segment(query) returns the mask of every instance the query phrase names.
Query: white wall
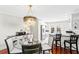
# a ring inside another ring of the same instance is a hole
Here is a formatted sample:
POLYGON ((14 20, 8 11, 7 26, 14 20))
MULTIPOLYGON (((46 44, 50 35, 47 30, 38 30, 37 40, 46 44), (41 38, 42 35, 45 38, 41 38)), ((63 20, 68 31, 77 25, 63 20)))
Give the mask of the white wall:
POLYGON ((4 14, 0 14, 0 49, 2 49, 6 48, 5 44, 4 39, 8 37, 6 36, 16 35, 14 34, 18 31, 20 31, 20 29, 23 29, 23 22, 22 18, 21 18, 14 16, 4 14))
POLYGON ((60 27, 61 28, 61 32, 63 35, 67 33, 65 31, 71 30, 71 24, 69 20, 64 20, 66 21, 62 21, 52 22, 46 22, 48 26, 56 28, 55 29, 55 31, 57 27, 60 27))
POLYGON ((71 22, 72 28, 72 30, 77 34, 79 34, 79 12, 74 12, 72 15, 72 22, 71 20, 72 24, 71 22), (77 28, 76 29, 74 28, 76 25, 77 28))

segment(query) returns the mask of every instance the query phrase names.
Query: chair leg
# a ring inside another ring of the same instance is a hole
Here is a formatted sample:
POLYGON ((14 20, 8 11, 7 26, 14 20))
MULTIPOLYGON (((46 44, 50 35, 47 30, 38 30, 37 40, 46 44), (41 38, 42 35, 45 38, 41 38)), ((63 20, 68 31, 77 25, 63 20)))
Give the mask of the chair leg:
POLYGON ((64 42, 64 54, 65 52, 65 47, 66 49, 65 40, 64 42))
POLYGON ((72 48, 71 50, 72 44, 70 44, 70 54, 72 54, 72 48))
POLYGON ((48 51, 50 55, 50 51, 52 50, 48 50, 48 51))
POLYGON ((45 51, 43 49, 43 54, 45 54, 45 51))
POLYGON ((76 51, 78 55, 78 46, 76 42, 76 51))
POLYGON ((53 45, 54 47, 54 41, 53 39, 52 46, 52 55, 54 51, 53 52, 54 48, 53 45))
POLYGON ((56 42, 56 55, 57 53, 57 40, 56 42))
POLYGON ((60 55, 62 50, 61 49, 61 40, 60 43, 60 55))

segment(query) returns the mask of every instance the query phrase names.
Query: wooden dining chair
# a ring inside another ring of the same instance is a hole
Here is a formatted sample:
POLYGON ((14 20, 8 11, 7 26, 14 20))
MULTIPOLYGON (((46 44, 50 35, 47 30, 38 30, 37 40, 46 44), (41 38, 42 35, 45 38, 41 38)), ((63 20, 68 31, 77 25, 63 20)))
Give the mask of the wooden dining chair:
POLYGON ((43 51, 42 50, 41 44, 35 44, 31 45, 22 45, 22 50, 23 54, 39 54, 43 51))
POLYGON ((65 49, 70 49, 70 53, 72 54, 72 48, 76 49, 77 54, 78 52, 78 37, 79 35, 71 35, 70 38, 70 40, 64 40, 64 51, 65 53, 65 49), (68 42, 69 46, 67 44, 68 42), (77 46, 72 46, 75 45, 77 46))
MULTIPOLYGON (((57 52, 57 47, 59 44, 60 48, 60 54, 61 52, 61 35, 63 34, 56 34, 56 35, 53 39, 53 45, 55 45, 56 50, 56 54, 57 52), (54 43, 55 41, 55 44, 54 43), (58 42, 59 42, 59 43, 58 44, 58 42)), ((53 48, 54 48, 54 47, 53 46, 53 48)))
POLYGON ((8 54, 21 54, 22 53, 22 49, 17 49, 19 48, 14 47, 14 44, 18 41, 16 40, 13 41, 12 39, 14 39, 14 37, 9 37, 5 39, 5 43, 7 48, 8 54))

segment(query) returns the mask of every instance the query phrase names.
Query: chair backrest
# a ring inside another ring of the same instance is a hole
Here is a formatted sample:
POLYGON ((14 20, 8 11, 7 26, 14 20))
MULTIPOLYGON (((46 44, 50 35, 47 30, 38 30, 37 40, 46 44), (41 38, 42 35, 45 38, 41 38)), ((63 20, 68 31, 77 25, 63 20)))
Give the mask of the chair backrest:
POLYGON ((16 48, 21 50, 22 48, 22 44, 20 44, 24 42, 22 42, 23 40, 26 41, 22 38, 25 36, 9 36, 9 37, 5 39, 5 43, 7 48, 8 54, 13 53, 11 52, 15 49, 13 48, 17 49, 16 48), (22 39, 22 40, 21 41, 21 39, 22 39))
POLYGON ((70 41, 76 41, 77 43, 78 39, 78 35, 71 35, 70 37, 70 41))
POLYGON ((56 34, 56 38, 57 40, 61 40, 61 34, 56 34))
POLYGON ((16 32, 16 36, 19 36, 26 35, 26 32, 16 32))
POLYGON ((35 44, 33 45, 22 45, 22 50, 23 54, 32 54, 36 53, 37 54, 41 53, 42 47, 41 49, 41 44, 35 44))
POLYGON ((11 38, 7 38, 6 40, 5 38, 5 42, 7 49, 9 55, 10 53, 10 52, 13 48, 13 40, 12 42, 11 38))

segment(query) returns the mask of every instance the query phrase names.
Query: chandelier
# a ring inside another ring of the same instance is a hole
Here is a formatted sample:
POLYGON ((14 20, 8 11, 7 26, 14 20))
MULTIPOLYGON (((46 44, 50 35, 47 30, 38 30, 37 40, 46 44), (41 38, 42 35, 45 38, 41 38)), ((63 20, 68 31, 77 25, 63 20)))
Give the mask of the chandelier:
POLYGON ((32 5, 27 6, 29 7, 28 14, 28 16, 24 16, 24 18, 23 19, 26 26, 31 26, 35 25, 35 24, 37 20, 38 19, 34 16, 32 16, 32 5), (29 14, 30 14, 30 15, 29 16, 29 14))

